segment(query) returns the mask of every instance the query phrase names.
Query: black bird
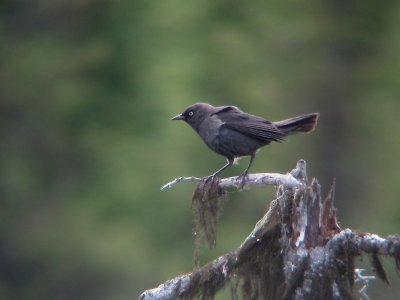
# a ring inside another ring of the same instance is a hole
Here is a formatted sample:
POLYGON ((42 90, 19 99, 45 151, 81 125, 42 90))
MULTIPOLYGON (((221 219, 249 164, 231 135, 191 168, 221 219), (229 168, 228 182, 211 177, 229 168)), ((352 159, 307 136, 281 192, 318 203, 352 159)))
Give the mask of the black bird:
POLYGON ((227 164, 209 176, 214 177, 230 166, 234 163, 235 158, 245 156, 251 156, 250 161, 246 169, 240 176, 244 180, 252 164, 258 149, 273 142, 281 142, 288 135, 299 133, 307 133, 313 131, 316 125, 320 113, 311 113, 276 122, 271 122, 259 117, 244 112, 234 106, 225 106, 215 107, 206 103, 197 103, 187 108, 184 112, 172 118, 172 120, 182 120, 189 124, 200 136, 210 149, 227 158, 227 164))

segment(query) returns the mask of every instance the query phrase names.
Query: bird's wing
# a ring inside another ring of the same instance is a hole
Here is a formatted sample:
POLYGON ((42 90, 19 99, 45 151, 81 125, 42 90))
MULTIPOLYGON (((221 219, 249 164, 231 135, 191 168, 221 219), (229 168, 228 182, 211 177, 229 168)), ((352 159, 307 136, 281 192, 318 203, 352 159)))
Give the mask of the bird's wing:
POLYGON ((272 123, 260 117, 248 114, 243 112, 239 109, 233 106, 225 106, 223 107, 218 107, 216 111, 210 115, 212 116, 215 115, 223 122, 223 126, 230 129, 252 138, 267 142, 276 141, 278 142, 283 140, 285 134, 272 123))

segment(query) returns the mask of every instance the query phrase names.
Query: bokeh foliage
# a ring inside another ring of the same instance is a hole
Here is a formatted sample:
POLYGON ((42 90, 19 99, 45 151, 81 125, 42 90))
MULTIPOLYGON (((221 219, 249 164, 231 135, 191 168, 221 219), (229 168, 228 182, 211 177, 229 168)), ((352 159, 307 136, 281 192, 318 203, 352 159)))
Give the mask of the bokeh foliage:
MULTIPOLYGON (((319 177, 325 191, 336 176, 338 214, 343 226, 383 234, 400 232, 400 206, 398 197, 400 138, 400 103, 400 3, 393 1, 254 1, 250 2, 159 0, 144 1, 74 0, 5 0, 0 3, 0 241, 0 299, 121 299, 136 298, 140 291, 192 268, 191 207, 192 184, 183 184, 168 192, 160 192, 158 187, 175 177, 185 175, 204 176, 220 167, 224 161, 206 148, 187 125, 169 122, 169 118, 193 102, 204 101, 217 105, 234 104, 245 110, 274 120, 312 111, 321 111, 320 125, 312 135, 291 137, 286 143, 263 149, 258 155, 252 171, 287 172, 300 157, 308 161, 309 175, 319 177)), ((263 213, 274 191, 270 189, 234 194, 224 205, 218 231, 217 249, 210 251, 203 249, 202 262, 236 248, 263 213)), ((394 299, 400 291, 395 284, 389 289, 377 282, 370 288, 370 296, 394 299)), ((244 166, 244 161, 224 175, 239 174, 244 166)), ((400 280, 392 274, 392 282, 400 280)))

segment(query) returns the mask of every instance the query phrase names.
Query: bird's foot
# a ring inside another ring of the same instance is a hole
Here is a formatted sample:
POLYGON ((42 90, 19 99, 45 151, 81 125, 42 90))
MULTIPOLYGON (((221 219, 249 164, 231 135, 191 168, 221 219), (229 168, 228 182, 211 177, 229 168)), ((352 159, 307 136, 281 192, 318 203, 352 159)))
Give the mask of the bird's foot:
POLYGON ((212 175, 207 176, 203 178, 202 177, 202 181, 205 183, 208 183, 214 181, 215 177, 216 179, 216 174, 212 174, 212 175))
POLYGON ((239 182, 240 181, 239 189, 242 190, 245 184, 247 179, 248 179, 248 174, 247 172, 243 172, 242 174, 238 176, 236 180, 239 182))

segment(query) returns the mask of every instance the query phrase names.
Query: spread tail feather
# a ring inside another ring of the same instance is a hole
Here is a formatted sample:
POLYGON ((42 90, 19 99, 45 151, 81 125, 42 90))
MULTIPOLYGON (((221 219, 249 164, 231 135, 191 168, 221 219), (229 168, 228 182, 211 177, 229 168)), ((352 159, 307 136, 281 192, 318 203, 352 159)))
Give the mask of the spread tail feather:
POLYGON ((284 120, 272 123, 276 126, 287 135, 298 133, 306 133, 310 132, 314 130, 319 116, 319 113, 312 113, 304 115, 303 115, 284 120))

